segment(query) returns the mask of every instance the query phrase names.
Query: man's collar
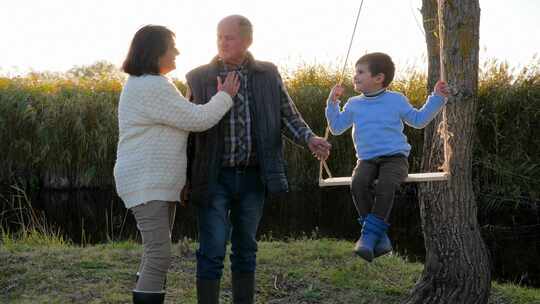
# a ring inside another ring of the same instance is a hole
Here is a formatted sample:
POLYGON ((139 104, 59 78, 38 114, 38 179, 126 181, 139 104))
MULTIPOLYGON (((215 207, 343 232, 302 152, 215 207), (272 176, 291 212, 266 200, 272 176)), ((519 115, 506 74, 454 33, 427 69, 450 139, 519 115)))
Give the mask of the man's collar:
MULTIPOLYGON (((245 67, 249 70, 252 71, 261 71, 263 70, 261 66, 259 65, 250 52, 246 52, 246 57, 244 61, 238 68, 245 67)), ((218 57, 220 56, 216 56, 211 60, 210 65, 217 67, 219 67, 223 65, 222 59, 218 57)))

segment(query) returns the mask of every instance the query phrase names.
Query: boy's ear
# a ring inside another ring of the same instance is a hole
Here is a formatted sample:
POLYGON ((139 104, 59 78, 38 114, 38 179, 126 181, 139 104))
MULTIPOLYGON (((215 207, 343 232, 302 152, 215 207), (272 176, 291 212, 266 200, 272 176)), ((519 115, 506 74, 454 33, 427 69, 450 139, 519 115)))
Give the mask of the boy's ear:
POLYGON ((383 73, 380 73, 376 75, 375 78, 376 82, 383 84, 382 83, 384 82, 385 76, 383 73))

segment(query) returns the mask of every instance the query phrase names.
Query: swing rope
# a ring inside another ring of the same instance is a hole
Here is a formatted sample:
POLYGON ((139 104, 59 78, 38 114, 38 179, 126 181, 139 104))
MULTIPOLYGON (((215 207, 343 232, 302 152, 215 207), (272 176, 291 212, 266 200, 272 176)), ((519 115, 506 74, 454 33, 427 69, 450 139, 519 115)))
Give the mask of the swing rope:
MULTIPOLYGON (((424 174, 415 174, 419 176, 414 179, 409 179, 409 181, 419 181, 442 180, 446 180, 449 175, 449 160, 451 156, 451 150, 449 146, 449 141, 450 135, 448 131, 447 115, 445 106, 442 111, 442 118, 437 130, 437 133, 443 138, 444 161, 442 165, 438 168, 443 170, 442 174, 439 174, 435 177, 431 177, 424 174)), ((337 84, 342 85, 345 76, 345 72, 356 31, 364 0, 362 0, 359 7, 350 40, 344 64, 338 79, 337 84)), ((321 160, 319 168, 319 186, 325 186, 325 180, 323 177, 323 168, 330 179, 333 178, 332 174, 325 160, 321 160)), ((440 70, 441 78, 445 80, 443 60, 442 56, 440 56, 440 70)), ((325 130, 324 140, 328 140, 330 133, 328 123, 325 130)), ((345 183, 344 181, 339 181, 334 185, 341 185, 345 183)), ((350 179, 348 178, 335 178, 338 179, 350 179)), ((442 47, 442 39, 441 41, 441 49, 442 47)))

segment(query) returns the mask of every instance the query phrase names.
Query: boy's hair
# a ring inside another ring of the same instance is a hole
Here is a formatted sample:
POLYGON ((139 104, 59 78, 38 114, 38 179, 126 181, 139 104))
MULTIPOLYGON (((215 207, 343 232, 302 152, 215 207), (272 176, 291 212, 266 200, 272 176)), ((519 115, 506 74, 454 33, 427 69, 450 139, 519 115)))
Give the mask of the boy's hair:
POLYGON ((381 73, 384 74, 383 87, 387 87, 393 80, 395 71, 395 67, 393 62, 390 56, 384 53, 377 52, 373 53, 369 53, 361 57, 358 60, 355 65, 356 66, 360 64, 367 64, 367 65, 373 77, 374 76, 381 73))

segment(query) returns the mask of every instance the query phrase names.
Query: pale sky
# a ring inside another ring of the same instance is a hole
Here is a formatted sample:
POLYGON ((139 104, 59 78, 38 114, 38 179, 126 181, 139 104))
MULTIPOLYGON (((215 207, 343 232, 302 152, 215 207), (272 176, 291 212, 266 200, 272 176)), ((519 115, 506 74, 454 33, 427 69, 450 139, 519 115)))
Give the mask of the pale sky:
MULTIPOLYGON (((255 1, 239 0, 224 1, 198 0, 33 0, 0 0, 0 74, 15 75, 30 71, 65 71, 76 65, 89 65, 102 59, 120 66, 128 49, 130 41, 137 29, 146 24, 158 24, 167 26, 176 33, 178 47, 181 53, 177 60, 177 70, 170 75, 182 79, 189 70, 207 62, 216 54, 215 32, 218 21, 225 16, 232 14, 242 14, 252 21, 254 28, 254 42, 250 50, 257 59, 271 61, 283 68, 292 69, 303 63, 311 64, 316 63, 338 67, 343 63, 360 1, 320 0, 301 1, 285 0, 255 1)), ((382 51, 391 55, 398 66, 398 71, 412 65, 423 67, 425 59, 425 42, 421 28, 420 0, 365 0, 349 61, 354 61, 365 52, 382 51)), ((540 0, 480 0, 481 11, 480 50, 480 61, 493 58, 507 61, 513 66, 519 67, 531 62, 533 57, 540 49, 540 0)))

